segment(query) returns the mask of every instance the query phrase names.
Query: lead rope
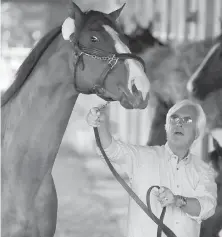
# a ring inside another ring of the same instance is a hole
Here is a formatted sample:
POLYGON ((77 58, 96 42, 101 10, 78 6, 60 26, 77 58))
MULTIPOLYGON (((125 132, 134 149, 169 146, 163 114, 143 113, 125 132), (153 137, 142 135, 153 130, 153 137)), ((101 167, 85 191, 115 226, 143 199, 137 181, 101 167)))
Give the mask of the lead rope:
MULTIPOLYGON (((123 179, 117 172, 109 160, 101 144, 98 129, 97 127, 93 127, 97 145, 99 148, 110 170, 114 176, 126 191, 134 200, 147 215, 158 225, 157 233, 157 237, 161 237, 161 232, 163 231, 166 235, 168 237, 177 237, 172 231, 172 230, 167 227, 163 222, 163 219, 166 211, 166 207, 164 207, 159 220, 153 213, 151 209, 150 200, 150 194, 153 188, 161 188, 158 186, 152 186, 148 189, 146 197, 147 205, 147 207, 136 194, 128 185, 123 179)), ((109 103, 108 101, 107 103, 99 108, 100 109, 105 108, 109 103)))

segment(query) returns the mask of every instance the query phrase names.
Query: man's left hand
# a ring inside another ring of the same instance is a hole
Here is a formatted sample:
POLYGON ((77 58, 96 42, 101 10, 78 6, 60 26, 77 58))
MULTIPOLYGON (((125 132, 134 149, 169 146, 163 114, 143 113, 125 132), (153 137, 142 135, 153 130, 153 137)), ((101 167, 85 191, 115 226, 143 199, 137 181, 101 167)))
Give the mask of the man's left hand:
POLYGON ((171 190, 166 187, 164 187, 162 186, 156 193, 156 195, 162 207, 162 208, 169 205, 175 204, 175 197, 171 190))

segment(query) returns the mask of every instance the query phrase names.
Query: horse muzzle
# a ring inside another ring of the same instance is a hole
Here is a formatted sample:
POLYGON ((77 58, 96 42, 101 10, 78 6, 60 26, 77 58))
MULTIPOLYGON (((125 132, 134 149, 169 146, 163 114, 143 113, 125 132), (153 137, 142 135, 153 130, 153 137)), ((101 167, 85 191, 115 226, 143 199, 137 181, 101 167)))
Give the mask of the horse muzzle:
POLYGON ((132 93, 127 89, 121 89, 122 91, 122 95, 119 101, 122 106, 127 109, 145 109, 147 107, 149 98, 149 93, 147 93, 145 99, 144 98, 141 91, 137 91, 132 93))

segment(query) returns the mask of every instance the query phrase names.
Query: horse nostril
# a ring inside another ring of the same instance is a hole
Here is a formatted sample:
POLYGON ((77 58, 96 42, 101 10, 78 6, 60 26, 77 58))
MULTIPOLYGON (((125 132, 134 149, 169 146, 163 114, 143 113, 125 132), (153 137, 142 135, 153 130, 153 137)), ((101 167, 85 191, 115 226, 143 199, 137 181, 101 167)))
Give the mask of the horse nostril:
POLYGON ((194 85, 192 88, 192 93, 195 93, 193 94, 197 93, 198 90, 196 86, 194 85))

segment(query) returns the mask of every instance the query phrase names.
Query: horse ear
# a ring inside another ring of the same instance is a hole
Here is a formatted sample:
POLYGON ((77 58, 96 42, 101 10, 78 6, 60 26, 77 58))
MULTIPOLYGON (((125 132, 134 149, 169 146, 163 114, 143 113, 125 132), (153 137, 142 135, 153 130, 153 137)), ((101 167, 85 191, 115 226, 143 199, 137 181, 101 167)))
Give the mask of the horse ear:
POLYGON ((122 7, 108 14, 114 21, 116 21, 120 14, 126 3, 124 3, 122 7))
POLYGON ((71 0, 69 6, 69 10, 68 8, 69 15, 71 18, 75 20, 75 24, 80 24, 82 21, 84 13, 81 10, 75 3, 71 0))

